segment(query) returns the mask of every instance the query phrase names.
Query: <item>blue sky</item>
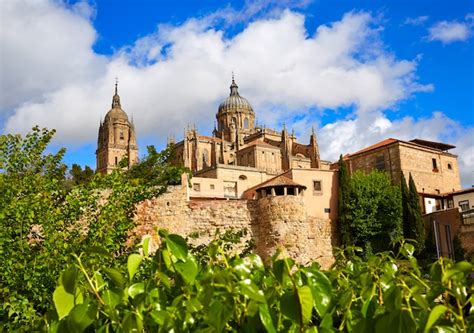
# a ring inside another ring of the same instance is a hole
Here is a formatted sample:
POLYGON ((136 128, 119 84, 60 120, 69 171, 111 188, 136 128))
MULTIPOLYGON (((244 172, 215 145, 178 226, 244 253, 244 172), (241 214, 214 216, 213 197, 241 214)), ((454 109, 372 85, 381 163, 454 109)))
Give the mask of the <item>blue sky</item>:
POLYGON ((119 76, 119 91, 124 109, 135 121, 141 153, 148 144, 163 145, 168 135, 173 135, 179 140, 187 124, 195 124, 202 133, 211 133, 218 104, 227 96, 231 72, 235 72, 240 91, 252 104, 261 123, 278 128, 284 123, 294 129, 302 142, 308 141, 311 125, 316 127, 323 159, 334 160, 341 154, 354 151, 388 137, 411 139, 416 137, 455 143, 464 187, 474 184, 474 70, 473 60, 474 6, 472 1, 259 1, 109 1, 7 1, 1 3, 0 43, 2 54, 1 66, 0 127, 4 133, 17 132, 24 133, 35 124, 58 129, 53 148, 64 145, 68 150, 66 162, 95 166, 95 149, 98 124, 110 107, 115 76, 119 76))

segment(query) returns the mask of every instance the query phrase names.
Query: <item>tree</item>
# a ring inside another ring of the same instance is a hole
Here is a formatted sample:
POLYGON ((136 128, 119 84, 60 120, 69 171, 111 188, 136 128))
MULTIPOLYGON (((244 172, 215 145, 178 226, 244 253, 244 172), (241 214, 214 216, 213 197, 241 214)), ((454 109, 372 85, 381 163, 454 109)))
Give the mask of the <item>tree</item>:
POLYGON ((349 200, 348 209, 350 209, 351 213, 348 219, 349 230, 354 244, 361 247, 365 250, 365 254, 369 255, 373 252, 379 252, 389 249, 390 245, 398 241, 402 235, 402 213, 401 194, 398 186, 393 186, 389 177, 386 173, 378 171, 374 171, 368 174, 358 171, 353 174, 351 181, 351 194, 349 200))
POLYGON ((347 246, 352 244, 351 236, 349 228, 350 210, 349 204, 351 195, 351 189, 350 176, 347 164, 344 160, 341 154, 338 162, 339 168, 338 178, 339 182, 338 205, 338 229, 341 235, 342 244, 347 246))
POLYGON ((88 166, 85 166, 84 171, 79 164, 72 164, 71 170, 70 171, 71 179, 74 185, 84 184, 89 183, 92 179, 94 175, 94 171, 88 166))
POLYGON ((416 248, 418 255, 425 247, 425 232, 424 223, 421 214, 420 200, 411 172, 409 178, 409 186, 407 186, 406 180, 402 172, 401 177, 401 189, 403 212, 403 234, 406 239, 412 239, 416 241, 416 248))
POLYGON ((160 152, 157 152, 155 147, 152 145, 147 147, 148 155, 138 163, 133 165, 127 174, 128 178, 136 183, 151 186, 160 186, 175 185, 180 183, 182 174, 189 171, 181 165, 174 163, 174 149, 170 146, 160 152))
MULTIPOLYGON (((141 165, 139 170, 150 169, 150 173, 129 174, 118 169, 109 175, 91 175, 91 168, 83 170, 78 166, 72 168, 71 173, 77 182, 68 185, 65 175, 67 168, 62 161, 64 149, 55 154, 44 153, 55 131, 35 127, 25 138, 18 135, 0 135, 0 261, 2 265, 0 272, 0 298, 2 302, 0 309, 0 331, 17 331, 38 321, 49 310, 52 303, 51 294, 55 287, 58 273, 71 254, 84 252, 99 247, 109 252, 117 263, 125 260, 132 244, 128 244, 128 232, 134 225, 133 219, 135 204, 163 192, 168 185, 180 180, 179 167, 169 165, 168 152, 162 153, 152 152, 151 156, 146 156, 144 161, 156 161, 148 169, 141 165)), ((94 262, 99 263, 105 259, 100 257, 94 262)))

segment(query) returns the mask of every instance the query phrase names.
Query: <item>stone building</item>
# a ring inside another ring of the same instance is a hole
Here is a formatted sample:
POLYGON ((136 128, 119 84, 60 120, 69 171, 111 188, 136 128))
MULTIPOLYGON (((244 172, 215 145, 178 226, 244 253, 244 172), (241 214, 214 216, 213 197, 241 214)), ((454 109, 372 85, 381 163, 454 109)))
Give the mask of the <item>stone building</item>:
MULTIPOLYGON (((285 126, 280 131, 256 125, 256 115, 250 103, 240 95, 236 81, 232 78, 229 96, 219 105, 216 115, 216 125, 211 135, 203 135, 195 128, 186 128, 182 141, 169 143, 175 150, 175 163, 183 165, 191 170, 193 176, 191 180, 184 175, 180 186, 170 187, 167 193, 137 205, 135 218, 136 226, 131 232, 132 236, 141 237, 147 234, 157 238, 157 229, 163 228, 182 235, 197 235, 195 242, 208 242, 218 231, 247 229, 247 239, 252 239, 256 245, 256 250, 265 260, 278 249, 302 263, 318 260, 323 267, 328 267, 333 261, 332 248, 339 243, 336 228, 338 189, 337 165, 321 159, 316 134, 313 129, 307 144, 298 142, 294 133, 289 133, 285 126)), ((433 205, 442 205, 443 193, 460 190, 460 180, 456 156, 447 151, 455 146, 417 139, 410 141, 388 139, 349 155, 345 156, 351 171, 360 170, 370 171, 375 169, 387 171, 394 183, 399 183, 402 171, 407 179, 411 173, 419 190, 423 196, 425 213, 433 205)), ((110 173, 124 157, 128 157, 128 168, 138 160, 134 126, 121 107, 116 85, 111 109, 100 124, 97 153, 97 172, 110 173)))
POLYGON ((229 96, 220 104, 216 115, 217 125, 211 136, 202 135, 194 128, 187 128, 181 141, 174 143, 176 162, 191 169, 193 176, 189 187, 187 178, 182 181, 182 185, 171 189, 166 194, 138 205, 135 231, 137 235, 156 234, 155 228, 166 228, 173 232, 185 235, 198 233, 202 243, 210 240, 217 230, 240 229, 248 229, 248 236, 254 240, 258 253, 266 258, 275 252, 277 248, 300 262, 307 262, 317 259, 326 268, 332 261, 332 246, 338 242, 334 226, 337 210, 337 172, 330 169, 330 162, 321 160, 316 136, 314 129, 307 144, 297 142, 296 136, 284 127, 281 131, 256 126, 255 113, 250 103, 240 94, 233 77, 229 96))
POLYGON ((347 161, 350 172, 358 170, 366 171, 377 170, 386 171, 390 176, 394 184, 400 184, 401 175, 402 171, 407 181, 411 173, 420 196, 423 198, 422 204, 424 213, 430 213, 438 209, 444 209, 443 197, 445 193, 461 190, 461 183, 456 155, 448 152, 456 146, 443 143, 417 139, 406 141, 390 138, 343 157, 347 161))
POLYGON ((123 158, 128 158, 128 168, 138 161, 138 147, 136 141, 135 129, 133 123, 129 121, 128 116, 121 106, 120 97, 117 90, 117 82, 115 85, 115 93, 112 99, 111 109, 107 113, 103 122, 101 119, 98 134, 98 138, 96 154, 96 171, 104 174, 108 174, 112 172, 123 158))

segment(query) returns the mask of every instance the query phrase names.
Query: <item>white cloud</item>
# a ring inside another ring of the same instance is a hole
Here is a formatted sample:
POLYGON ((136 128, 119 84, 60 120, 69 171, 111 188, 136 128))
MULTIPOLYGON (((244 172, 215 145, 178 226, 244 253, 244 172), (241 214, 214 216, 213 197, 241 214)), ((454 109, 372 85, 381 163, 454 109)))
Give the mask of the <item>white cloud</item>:
MULTIPOLYGON (((451 152, 458 154, 458 161, 461 173, 461 179, 464 186, 469 187, 474 184, 474 127, 465 127, 440 112, 435 112, 428 118, 415 119, 408 117, 396 120, 390 120, 381 112, 366 113, 354 119, 340 120, 323 126, 318 133, 322 158, 336 161, 340 154, 352 153, 380 141, 390 137, 403 140, 410 140, 416 138, 450 143, 458 147, 451 152)), ((304 133, 310 133, 307 124, 304 133)))
POLYGON ((465 41, 470 37, 471 33, 469 24, 465 22, 460 22, 452 21, 450 22, 446 21, 442 21, 435 24, 429 28, 429 33, 428 40, 433 41, 440 41, 444 44, 447 44, 458 41, 465 41))
POLYGON ((423 25, 429 18, 429 16, 420 16, 416 17, 410 17, 406 18, 403 24, 406 25, 410 25, 414 26, 423 25))
MULTIPOLYGON (((62 28, 65 23, 56 17, 62 14, 73 22, 81 22, 83 37, 76 31, 76 39, 84 40, 75 51, 79 59, 60 62, 57 69, 52 62, 45 65, 43 59, 30 58, 31 70, 23 71, 15 56, 6 56, 7 66, 20 69, 14 76, 19 83, 30 76, 41 76, 41 87, 45 89, 40 102, 13 91, 17 104, 21 104, 7 121, 5 131, 26 132, 34 124, 58 128, 57 138, 63 142, 85 142, 96 135, 98 119, 106 113, 111 94, 113 77, 119 76, 123 104, 128 112, 134 114, 136 123, 142 135, 166 133, 172 128, 183 128, 187 122, 211 127, 218 102, 227 96, 230 72, 235 71, 243 93, 253 104, 256 110, 265 109, 269 105, 277 105, 290 110, 300 110, 310 106, 321 108, 334 108, 354 105, 360 110, 372 110, 391 106, 416 91, 430 89, 429 85, 420 85, 415 77, 416 61, 399 60, 384 50, 372 17, 366 13, 347 13, 340 21, 320 26, 314 34, 305 30, 303 16, 287 10, 275 18, 258 20, 250 24, 240 33, 230 39, 225 38, 223 31, 214 29, 206 18, 200 20, 192 19, 179 26, 160 26, 156 33, 137 41, 134 47, 123 49, 107 61, 91 52, 91 48, 95 35, 91 23, 64 7, 49 4, 40 8, 46 18, 51 17, 42 33, 48 35, 62 28), (92 74, 85 78, 77 77, 73 68, 64 76, 65 67, 71 62, 79 64, 79 70, 92 74), (46 77, 54 69, 58 76, 46 77)), ((41 51, 47 60, 49 54, 63 54, 70 44, 52 44, 51 48, 41 51)), ((23 35, 17 34, 18 44, 25 45, 37 34, 22 26, 23 35)), ((22 12, 22 20, 33 20, 39 12, 32 10, 22 12)), ((20 15, 18 10, 11 9, 12 19, 20 15)), ((259 117, 268 118, 262 112, 259 117)), ((15 53, 27 52, 21 49, 15 53)))
POLYGON ((0 5, 1 18, 0 29, 0 88, 2 92, 0 99, 0 112, 7 112, 23 103, 40 102, 45 94, 62 88, 70 82, 80 82, 85 85, 90 80, 102 75, 106 59, 94 53, 91 48, 97 35, 88 18, 92 15, 92 8, 84 3, 79 2, 73 8, 69 8, 57 2, 17 0, 19 1, 3 1, 0 5))
MULTIPOLYGON (((222 12, 200 19, 190 19, 180 26, 160 25, 156 32, 139 40, 108 58, 93 52, 92 47, 97 35, 90 20, 95 10, 85 4, 67 7, 55 1, 2 3, 2 24, 8 24, 9 29, 0 33, 0 48, 4 50, 1 67, 2 86, 8 98, 1 101, 1 111, 8 114, 3 131, 26 133, 35 124, 57 129, 56 143, 69 145, 95 142, 100 118, 104 116, 110 106, 115 75, 119 77, 119 90, 123 107, 134 119, 139 137, 150 136, 161 140, 174 132, 179 140, 185 125, 196 123, 204 132, 212 128, 218 103, 227 97, 231 71, 235 71, 241 94, 251 102, 261 122, 274 127, 286 118, 288 125, 295 116, 304 119, 295 123, 296 128, 306 126, 308 110, 334 109, 354 106, 356 111, 352 120, 343 120, 324 126, 319 135, 325 158, 336 159, 341 152, 349 152, 391 135, 397 137, 414 136, 433 139, 433 133, 441 133, 450 122, 446 117, 414 121, 408 118, 391 122, 380 110, 391 107, 419 91, 431 91, 433 86, 421 84, 416 76, 417 60, 398 59, 387 51, 380 37, 376 19, 364 12, 348 12, 341 20, 318 27, 316 31, 307 31, 304 24, 306 17, 291 11, 279 11, 254 20, 235 36, 227 38, 224 31, 214 25, 216 16, 226 20, 226 13, 222 12), (431 129, 440 129, 433 132, 425 132, 423 124, 431 129)), ((463 164, 474 169, 474 157, 463 153, 463 164)), ((459 145, 467 153, 470 148, 467 142, 459 145)))

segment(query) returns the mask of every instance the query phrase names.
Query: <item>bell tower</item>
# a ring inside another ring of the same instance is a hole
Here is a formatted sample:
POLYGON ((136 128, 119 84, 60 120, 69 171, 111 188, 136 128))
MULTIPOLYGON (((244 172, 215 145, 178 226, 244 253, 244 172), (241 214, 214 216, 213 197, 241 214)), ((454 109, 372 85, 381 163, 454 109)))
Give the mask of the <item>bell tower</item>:
POLYGON ((136 139, 134 123, 129 121, 127 114, 123 111, 118 93, 118 81, 115 82, 115 93, 112 100, 111 108, 107 113, 103 122, 100 122, 96 154, 96 171, 105 174, 110 174, 118 165, 123 158, 128 158, 126 169, 128 169, 138 161, 138 149, 136 139))

